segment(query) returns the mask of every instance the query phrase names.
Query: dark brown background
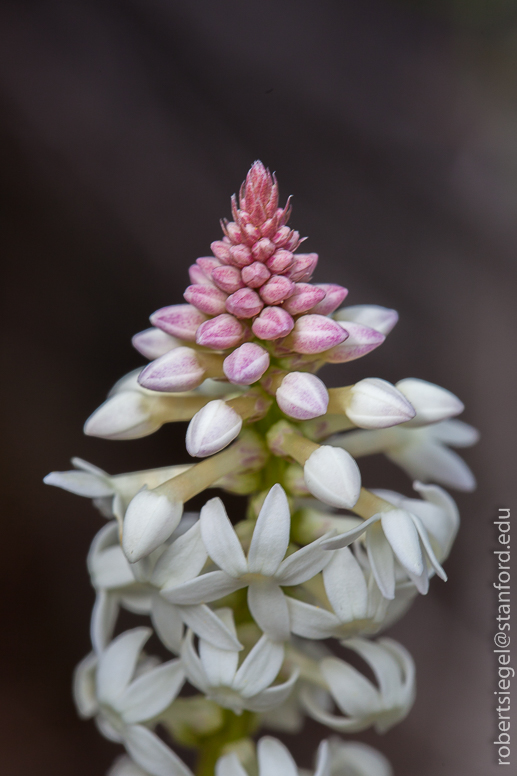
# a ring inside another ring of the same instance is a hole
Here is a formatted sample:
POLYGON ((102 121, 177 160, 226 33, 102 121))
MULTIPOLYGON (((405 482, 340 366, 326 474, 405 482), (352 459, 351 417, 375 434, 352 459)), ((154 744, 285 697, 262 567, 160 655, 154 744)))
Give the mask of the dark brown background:
MULTIPOLYGON (((466 401, 465 419, 482 429, 482 443, 464 454, 480 479, 477 493, 457 497, 464 519, 460 536, 447 566, 450 583, 433 582, 432 590, 392 632, 413 652, 418 668, 419 697, 409 718, 386 736, 361 735, 389 755, 398 776, 486 776, 494 773, 493 577, 494 517, 498 506, 513 506, 515 417, 515 254, 517 187, 517 30, 513 2, 398 3, 385 0, 73 0, 0 2, 0 62, 3 290, 3 378, 2 601, 0 659, 2 773, 6 776, 91 776, 105 772, 116 751, 89 723, 78 722, 70 696, 71 670, 89 649, 88 620, 93 597, 83 562, 89 543, 102 521, 87 501, 43 486, 40 479, 51 469, 67 469, 70 455, 79 455, 115 473, 185 460, 182 429, 167 428, 144 440, 122 443, 83 438, 81 425, 118 377, 143 362, 130 346, 130 336, 147 325, 147 315, 162 305, 180 302, 189 264, 219 236, 218 218, 229 214, 229 198, 256 157, 278 172, 282 195, 295 194, 293 225, 311 238, 307 248, 321 253, 316 280, 346 284, 351 304, 374 303, 398 308, 402 319, 383 347, 363 361, 335 368, 327 377, 334 385, 377 374, 392 381, 414 375, 446 386, 466 401)), ((380 459, 364 465, 365 484, 409 490, 408 479, 380 459)), ((305 765, 321 729, 313 725, 298 752, 305 765)))

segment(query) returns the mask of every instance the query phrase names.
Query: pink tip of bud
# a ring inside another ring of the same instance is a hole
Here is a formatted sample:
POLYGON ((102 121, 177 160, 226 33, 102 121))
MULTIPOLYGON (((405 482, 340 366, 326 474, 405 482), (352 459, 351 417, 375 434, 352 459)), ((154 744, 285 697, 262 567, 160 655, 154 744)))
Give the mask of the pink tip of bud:
POLYGON ((254 261, 250 250, 247 246, 243 245, 235 245, 230 248, 230 256, 228 262, 234 266, 241 268, 250 264, 254 261))
POLYGON ((259 345, 255 343, 244 343, 230 354, 224 361, 223 366, 223 371, 230 382, 239 385, 250 385, 260 379, 269 367, 270 360, 269 353, 259 345))
POLYGON ((245 241, 250 245, 252 245, 261 238, 261 230, 252 224, 245 224, 242 228, 244 235, 245 241))
POLYGON ((187 347, 178 347, 149 364, 140 374, 138 378, 138 383, 149 390, 167 392, 188 391, 200 385, 204 378, 205 371, 199 361, 196 351, 187 347))
POLYGON ((240 244, 242 241, 242 235, 241 231, 239 227, 235 222, 229 222, 225 224, 224 223, 223 228, 231 242, 235 244, 240 244))
POLYGON ((232 246, 230 242, 223 240, 212 242, 210 247, 213 252, 215 257, 221 262, 225 264, 231 262, 231 255, 230 250, 232 246))
POLYGON ((376 330, 358 323, 348 321, 344 321, 340 324, 348 332, 349 336, 344 342, 331 349, 325 354, 325 358, 328 363, 343 363, 357 359, 365 355, 383 343, 385 339, 384 335, 376 330))
POLYGON ((267 260, 267 265, 270 270, 275 273, 284 273, 293 265, 294 259, 294 254, 287 250, 279 249, 267 260))
POLYGON ((253 323, 252 328, 253 333, 257 338, 269 341, 278 339, 287 336, 292 330, 294 326, 294 321, 288 312, 277 306, 275 307, 265 307, 253 323))
POLYGON ((240 270, 236 267, 229 265, 214 268, 212 274, 212 278, 214 282, 220 289, 228 294, 232 294, 245 285, 242 280, 240 270))
POLYGON ((246 285, 251 288, 257 288, 261 286, 270 278, 271 274, 267 267, 261 262, 257 261, 243 268, 242 271, 242 279, 246 285))
POLYGON ((204 285, 213 286, 213 284, 209 277, 206 275, 198 264, 194 264, 189 267, 189 277, 192 284, 197 285, 204 285))
POLYGON ((223 350, 234 347, 240 344, 246 335, 246 328, 234 316, 227 314, 222 314, 201 324, 197 330, 196 341, 199 345, 218 350, 223 350))
POLYGON ((292 234, 292 230, 287 226, 282 226, 277 231, 272 239, 276 246, 280 247, 285 245, 290 239, 292 234))
POLYGON ((289 298, 293 292, 295 287, 294 283, 286 277, 282 275, 273 275, 260 289, 259 293, 266 304, 273 305, 279 304, 289 298))
POLYGON ((329 395, 325 385, 321 379, 309 373, 301 372, 293 372, 285 377, 276 393, 276 400, 281 410, 287 415, 298 420, 307 420, 322 416, 326 413, 329 400, 329 395))
POLYGON ((249 288, 241 288, 226 299, 226 310, 230 313, 238 318, 250 318, 256 316, 262 309, 264 304, 256 292, 249 288))
POLYGON ((190 304, 174 305, 162 308, 158 310, 150 316, 150 322, 157 327, 169 334, 183 340, 191 341, 195 341, 197 329, 202 323, 206 321, 206 316, 190 304))
POLYGON ((336 322, 324 316, 310 314, 300 317, 297 321, 290 337, 290 345, 295 352, 306 354, 315 354, 323 352, 341 343, 348 337, 348 333, 336 322))
POLYGON ((293 282, 306 281, 310 280, 318 262, 318 254, 314 253, 310 253, 308 254, 298 254, 294 256, 294 262, 292 267, 288 270, 287 275, 293 282))
POLYGON ((251 250, 254 260, 265 262, 275 251, 276 247, 274 243, 267 238, 262 238, 254 244, 251 250))
POLYGON ((132 339, 132 344, 139 353, 152 360, 164 355, 175 348, 179 347, 181 343, 176 339, 160 329, 152 327, 145 330, 134 335, 132 339))
POLYGON ((324 299, 325 295, 325 291, 320 287, 306 283, 299 283, 295 285, 293 294, 286 301, 283 306, 291 315, 297 315, 305 313, 324 299))
POLYGON ((202 312, 212 316, 225 312, 226 308, 225 306, 227 295, 219 289, 211 285, 193 285, 186 288, 184 295, 185 300, 202 312))
POLYGON ((347 289, 339 285, 333 284, 317 284, 317 286, 325 291, 325 296, 322 301, 317 304, 310 312, 323 315, 328 315, 336 310, 346 297, 348 293, 347 289))

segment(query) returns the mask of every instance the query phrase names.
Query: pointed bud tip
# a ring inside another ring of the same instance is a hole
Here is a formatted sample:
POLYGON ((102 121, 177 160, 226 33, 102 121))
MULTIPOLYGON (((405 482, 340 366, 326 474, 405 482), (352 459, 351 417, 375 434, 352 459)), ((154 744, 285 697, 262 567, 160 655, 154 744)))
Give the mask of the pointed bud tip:
POLYGON ((188 453, 194 457, 206 457, 220 451, 238 436, 242 427, 242 418, 222 400, 215 400, 210 402, 197 413, 190 422, 186 436, 186 445, 188 453))
POLYGON ((172 501, 164 495, 156 493, 146 488, 138 493, 131 501, 126 512, 123 525, 122 546, 125 555, 130 563, 135 563, 148 555, 160 546, 172 533, 179 524, 183 510, 183 503, 172 501))

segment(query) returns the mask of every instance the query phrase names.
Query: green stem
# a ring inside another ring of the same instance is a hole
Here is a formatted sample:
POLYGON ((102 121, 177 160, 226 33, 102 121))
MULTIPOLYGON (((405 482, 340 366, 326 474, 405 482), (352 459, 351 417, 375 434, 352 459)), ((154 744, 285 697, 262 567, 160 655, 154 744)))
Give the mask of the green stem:
POLYGON ((228 710, 224 712, 225 720, 223 726, 215 735, 211 736, 202 744, 199 752, 196 770, 196 776, 214 776, 216 763, 227 745, 248 737, 254 730, 256 726, 256 715, 246 710, 239 716, 228 710))

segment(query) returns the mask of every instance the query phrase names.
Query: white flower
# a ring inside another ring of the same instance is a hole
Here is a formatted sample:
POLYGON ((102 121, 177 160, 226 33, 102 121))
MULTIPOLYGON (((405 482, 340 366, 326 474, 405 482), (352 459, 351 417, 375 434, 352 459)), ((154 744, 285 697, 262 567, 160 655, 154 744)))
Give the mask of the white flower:
POLYGON ((393 771, 389 762, 381 753, 366 744, 355 742, 344 742, 338 738, 330 738, 329 742, 330 756, 330 776, 393 776, 393 771))
MULTIPOLYGON (((246 709, 257 712, 265 711, 284 702, 290 693, 299 674, 298 669, 294 668, 288 680, 279 685, 272 685, 282 666, 284 659, 284 645, 273 642, 264 635, 258 641, 239 667, 239 655, 237 650, 221 650, 203 639, 199 640, 199 656, 194 647, 192 631, 188 631, 182 647, 181 655, 188 680, 210 699, 239 715, 246 709)), ((233 633, 237 637, 231 609, 220 609, 215 612, 233 633)))
MULTIPOLYGON (((284 744, 272 737, 263 737, 259 742, 257 748, 258 770, 258 776, 299 776, 300 773, 293 758, 284 744)), ((249 776, 238 760, 236 753, 231 753, 220 758, 216 765, 215 776, 249 776)), ((318 750, 316 768, 313 776, 330 776, 329 765, 329 744, 325 741, 320 744, 318 750)))
POLYGON ((400 466, 413 479, 424 481, 434 481, 445 486, 467 491, 473 490, 476 485, 474 476, 470 469, 460 456, 448 448, 448 444, 454 447, 465 447, 475 444, 479 437, 477 430, 462 421, 456 420, 447 420, 429 426, 418 428, 410 428, 403 426, 372 431, 359 430, 333 437, 331 443, 344 449, 356 458, 365 455, 382 452, 392 461, 400 466))
POLYGON ((202 508, 200 516, 201 532, 209 557, 219 566, 220 570, 207 573, 162 593, 168 600, 177 604, 196 604, 213 601, 242 588, 248 587, 248 605, 253 617, 265 633, 273 640, 284 641, 289 638, 290 622, 286 598, 281 587, 300 584, 316 575, 329 561, 321 547, 322 537, 284 559, 289 543, 290 515, 288 502, 284 490, 277 483, 268 493, 256 522, 247 558, 228 518, 222 501, 217 498, 212 499, 202 508))
POLYGON ((356 503, 360 493, 361 485, 361 476, 359 468, 353 457, 345 451, 330 445, 320 445, 307 459, 304 466, 304 479, 308 489, 314 496, 325 503, 338 508, 352 508, 356 503))
POLYGON ((369 664, 376 678, 378 686, 376 686, 350 665, 337 657, 324 658, 319 666, 329 693, 344 716, 334 714, 321 707, 312 688, 308 685, 301 690, 301 697, 307 712, 312 718, 333 729, 342 732, 357 732, 373 725, 377 732, 385 732, 407 715, 414 701, 415 695, 415 672, 413 660, 407 651, 399 644, 391 639, 383 638, 376 643, 357 638, 342 643, 353 650, 369 664))
POLYGON ((186 606, 173 605, 162 597, 161 592, 185 581, 196 577, 206 563, 207 555, 200 533, 199 521, 192 524, 193 515, 185 515, 179 527, 172 536, 170 543, 163 545, 147 558, 137 564, 129 564, 119 543, 117 525, 113 522, 104 527, 94 539, 88 557, 88 566, 92 582, 98 594, 92 618, 92 643, 96 651, 102 651, 111 637, 120 604, 125 608, 138 614, 150 614, 156 631, 163 644, 172 652, 180 654, 184 623, 196 633, 222 649, 242 649, 235 636, 214 613, 209 607, 203 604, 186 606))
POLYGON ((165 776, 165 771, 149 767, 150 759, 156 761, 159 753, 166 749, 170 760, 177 761, 178 770, 170 771, 171 775, 188 773, 181 762, 160 740, 153 732, 142 725, 156 717, 173 703, 184 682, 184 673, 181 660, 177 659, 159 665, 153 660, 142 659, 141 651, 152 632, 150 628, 140 627, 121 634, 98 656, 90 654, 77 667, 74 678, 74 697, 80 715, 84 718, 95 717, 96 724, 103 735, 110 740, 123 743, 134 761, 142 768, 155 776, 165 776))
POLYGON ((191 468, 193 464, 171 466, 116 475, 110 475, 101 469, 75 456, 72 460, 75 470, 63 472, 51 472, 43 480, 45 484, 56 486, 80 496, 92 498, 94 504, 106 518, 114 516, 121 522, 128 505, 134 496, 145 486, 153 488, 191 468))
POLYGON ((293 598, 287 598, 292 632, 300 636, 311 639, 324 639, 333 636, 337 638, 348 638, 355 635, 377 632, 381 626, 387 610, 388 600, 383 597, 372 575, 367 576, 348 547, 335 552, 333 557, 323 571, 324 589, 332 610, 303 602, 293 598))
POLYGON ((429 382, 416 378, 406 378, 396 383, 396 387, 410 402, 417 413, 411 420, 407 421, 406 426, 417 427, 434 423, 454 417, 464 411, 464 405, 461 400, 448 390, 429 382))
POLYGON ((335 312, 333 316, 336 321, 350 321, 362 324, 382 333, 386 335, 393 329, 398 320, 398 314, 395 310, 375 305, 356 305, 342 308, 335 312))

